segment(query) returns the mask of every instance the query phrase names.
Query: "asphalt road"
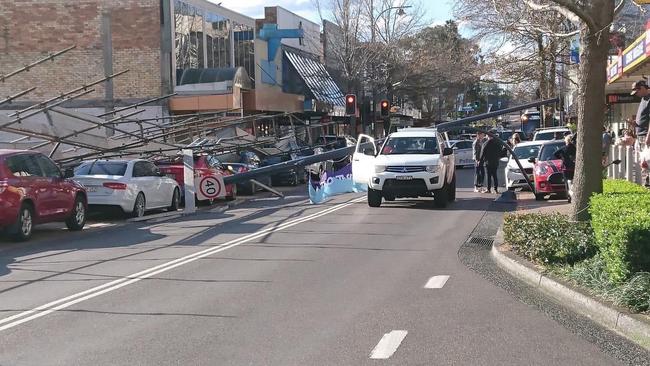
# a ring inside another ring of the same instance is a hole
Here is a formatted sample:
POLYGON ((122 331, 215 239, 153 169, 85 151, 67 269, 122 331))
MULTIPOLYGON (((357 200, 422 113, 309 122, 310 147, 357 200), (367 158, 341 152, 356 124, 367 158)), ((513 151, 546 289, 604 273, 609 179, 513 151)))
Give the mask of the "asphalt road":
POLYGON ((459 171, 458 201, 445 209, 435 209, 430 200, 399 200, 374 210, 368 207, 362 194, 343 195, 323 205, 310 205, 302 193, 282 200, 268 198, 252 201, 224 213, 205 212, 169 222, 132 224, 75 233, 58 233, 23 245, 0 248, 0 365, 401 365, 610 365, 642 362, 647 355, 616 337, 625 353, 636 352, 637 356, 631 362, 577 332, 469 265, 466 256, 478 256, 484 262, 488 255, 464 250, 468 240, 493 212, 492 195, 471 192, 471 170, 459 171))

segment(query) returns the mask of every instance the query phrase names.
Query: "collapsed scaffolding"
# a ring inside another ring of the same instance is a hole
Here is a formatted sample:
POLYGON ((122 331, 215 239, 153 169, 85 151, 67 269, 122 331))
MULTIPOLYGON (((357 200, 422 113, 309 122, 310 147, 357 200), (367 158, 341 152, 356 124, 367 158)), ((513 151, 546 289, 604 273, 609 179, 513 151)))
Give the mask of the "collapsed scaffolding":
MULTIPOLYGON (((122 70, 77 87, 53 97, 7 114, 0 113, 0 136, 8 141, 0 141, 0 148, 33 150, 45 153, 62 166, 73 166, 84 160, 134 157, 156 159, 178 155, 182 149, 191 149, 196 153, 209 153, 232 157, 242 151, 251 150, 265 156, 295 152, 302 149, 298 141, 309 135, 305 122, 291 113, 264 113, 244 116, 241 108, 228 110, 142 118, 137 117, 144 111, 143 107, 162 102, 177 94, 173 93, 110 110, 97 115, 88 114, 65 108, 65 104, 93 93, 95 87, 126 74, 130 70, 122 70), (257 137, 255 125, 263 121, 271 121, 272 127, 270 132, 257 137), (289 120, 289 126, 280 126, 278 121, 289 120), (250 134, 241 126, 252 126, 250 134), (233 112, 239 112, 239 116, 233 117, 233 112)), ((76 47, 72 46, 48 55, 25 66, 0 77, 0 84, 48 61, 53 62, 76 47)), ((0 100, 0 109, 10 106, 19 99, 39 89, 35 85, 0 100)))

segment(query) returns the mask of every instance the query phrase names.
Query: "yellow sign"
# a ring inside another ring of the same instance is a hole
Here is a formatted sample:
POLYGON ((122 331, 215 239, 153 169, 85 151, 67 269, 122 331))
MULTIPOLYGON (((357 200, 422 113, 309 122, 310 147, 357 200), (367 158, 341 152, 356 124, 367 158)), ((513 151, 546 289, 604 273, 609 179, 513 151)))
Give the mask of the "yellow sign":
POLYGON ((635 3, 641 5, 646 4, 650 4, 650 0, 634 0, 635 3))

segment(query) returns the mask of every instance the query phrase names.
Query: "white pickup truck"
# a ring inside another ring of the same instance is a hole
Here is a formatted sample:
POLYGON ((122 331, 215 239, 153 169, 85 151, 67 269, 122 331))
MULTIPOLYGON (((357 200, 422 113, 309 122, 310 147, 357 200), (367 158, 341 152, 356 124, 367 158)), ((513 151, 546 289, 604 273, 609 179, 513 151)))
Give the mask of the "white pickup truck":
POLYGON ((389 202, 401 197, 433 197, 435 206, 441 208, 446 207, 447 203, 455 200, 456 194, 455 162, 454 151, 448 144, 443 135, 433 128, 409 128, 390 134, 386 139, 382 146, 378 147, 372 137, 360 134, 353 157, 352 168, 354 183, 368 185, 368 206, 373 207, 379 207, 383 199, 389 202))

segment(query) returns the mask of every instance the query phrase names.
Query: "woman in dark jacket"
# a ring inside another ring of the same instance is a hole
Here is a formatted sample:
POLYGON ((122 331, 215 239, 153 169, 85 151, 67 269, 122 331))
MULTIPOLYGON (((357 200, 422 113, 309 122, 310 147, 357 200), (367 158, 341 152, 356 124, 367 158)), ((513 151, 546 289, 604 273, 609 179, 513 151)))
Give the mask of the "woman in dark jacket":
POLYGON ((483 154, 481 158, 486 164, 487 172, 487 189, 486 193, 491 193, 491 188, 493 182, 494 185, 494 192, 498 194, 498 183, 497 172, 499 164, 500 159, 502 154, 502 147, 500 143, 493 136, 489 135, 487 141, 484 146, 483 150, 483 154))

